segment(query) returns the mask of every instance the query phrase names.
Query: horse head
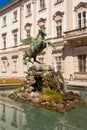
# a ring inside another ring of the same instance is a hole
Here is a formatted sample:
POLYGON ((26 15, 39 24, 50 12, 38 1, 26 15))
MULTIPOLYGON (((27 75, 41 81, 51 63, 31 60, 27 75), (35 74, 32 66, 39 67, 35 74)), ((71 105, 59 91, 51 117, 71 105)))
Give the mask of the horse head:
POLYGON ((43 40, 46 35, 47 35, 45 27, 43 27, 39 29, 39 33, 42 37, 43 40))

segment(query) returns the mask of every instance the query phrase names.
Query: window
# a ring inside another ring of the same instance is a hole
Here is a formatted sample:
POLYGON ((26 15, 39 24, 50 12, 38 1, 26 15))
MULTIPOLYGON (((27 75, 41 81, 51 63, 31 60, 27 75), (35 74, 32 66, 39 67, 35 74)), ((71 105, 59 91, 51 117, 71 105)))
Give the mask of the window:
POLYGON ((31 32, 30 27, 27 31, 26 29, 26 34, 27 38, 30 37, 31 32))
POLYGON ((6 36, 4 36, 3 39, 3 48, 6 49, 6 36))
POLYGON ((57 36, 61 36, 62 34, 62 20, 61 19, 57 21, 56 24, 56 32, 57 36))
POLYGON ((7 61, 6 60, 2 61, 2 63, 1 72, 5 73, 7 70, 7 61))
POLYGON ((37 59, 40 60, 38 61, 42 64, 44 64, 44 58, 42 57, 37 59))
POLYGON ((30 15, 31 13, 31 3, 27 5, 26 6, 26 16, 30 15))
POLYGON ((3 47, 5 50, 6 48, 6 37, 7 33, 3 33, 2 35, 3 47))
POLYGON ((3 27, 7 26, 6 25, 6 16, 4 16, 3 19, 3 27))
POLYGON ((13 22, 16 22, 17 20, 17 11, 14 11, 13 14, 13 22))
POLYGON ((40 0, 40 9, 44 9, 45 7, 45 0, 40 0))
POLYGON ((13 38, 14 36, 13 40, 14 38, 14 46, 17 46, 17 33, 13 33, 13 38))
POLYGON ((78 60, 79 72, 86 72, 86 55, 85 54, 83 55, 78 55, 78 60))
POLYGON ((78 13, 78 26, 79 28, 87 26, 86 25, 86 11, 82 11, 84 12, 78 13))
POLYGON ((55 58, 54 69, 58 71, 58 70, 61 71, 62 69, 62 57, 60 56, 56 56, 55 58))
POLYGON ((31 28, 32 24, 30 23, 26 23, 26 25, 24 27, 26 34, 26 36, 27 38, 31 36, 31 28))
POLYGON ((12 72, 15 73, 17 72, 17 59, 14 59, 13 62, 13 67, 12 72))

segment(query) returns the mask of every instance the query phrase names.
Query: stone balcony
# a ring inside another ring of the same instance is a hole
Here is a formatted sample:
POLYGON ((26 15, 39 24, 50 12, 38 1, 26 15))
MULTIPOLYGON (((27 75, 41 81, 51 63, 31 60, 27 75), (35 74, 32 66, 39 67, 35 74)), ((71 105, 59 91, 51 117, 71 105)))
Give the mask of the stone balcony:
POLYGON ((73 46, 82 46, 87 45, 87 27, 83 27, 85 28, 80 28, 68 31, 64 32, 65 33, 64 40, 64 42, 65 40, 67 44, 73 46))
POLYGON ((81 81, 87 81, 87 72, 74 72, 74 80, 81 81))

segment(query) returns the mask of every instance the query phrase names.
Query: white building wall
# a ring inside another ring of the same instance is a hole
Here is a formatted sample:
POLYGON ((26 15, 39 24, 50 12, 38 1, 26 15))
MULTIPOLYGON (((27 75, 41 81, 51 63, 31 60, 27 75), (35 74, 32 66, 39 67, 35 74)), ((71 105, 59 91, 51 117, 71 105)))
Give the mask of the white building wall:
POLYGON ((1 45, 0 47, 2 50, 3 44, 2 34, 7 33, 6 38, 6 47, 8 48, 9 47, 13 47, 14 45, 13 37, 12 30, 18 29, 18 33, 17 31, 18 35, 18 46, 20 42, 20 7, 18 7, 10 11, 6 11, 8 12, 6 13, 0 17, 0 24, 1 22, 0 26, 1 24, 0 29, 0 35, 1 45), (18 21, 14 23, 13 22, 13 12, 16 11, 17 9, 17 19, 18 21), (6 27, 2 27, 3 17, 6 16, 6 27))
MULTIPOLYGON (((19 41, 22 39, 25 39, 26 37, 25 25, 28 23, 32 24, 31 27, 31 36, 35 38, 37 35, 39 27, 38 22, 39 19, 42 18, 46 19, 45 27, 46 27, 47 34, 46 39, 49 39, 49 41, 55 44, 57 44, 57 48, 60 50, 64 44, 64 38, 63 40, 65 34, 64 32, 71 30, 76 29, 77 25, 76 24, 76 13, 74 10, 75 6, 81 2, 87 2, 87 0, 64 0, 64 1, 57 4, 54 4, 57 2, 54 0, 45 0, 46 9, 40 11, 40 5, 39 0, 35 1, 31 0, 22 0, 20 5, 20 2, 7 9, 6 11, 1 12, 0 19, 0 49, 3 49, 3 45, 2 34, 7 33, 6 37, 7 37, 6 41, 6 45, 7 49, 5 50, 0 50, 0 58, 7 56, 9 61, 10 65, 8 66, 7 73, 3 74, 0 72, 0 75, 3 76, 11 76, 25 77, 24 70, 24 66, 22 62, 24 51, 25 46, 20 46, 20 44, 23 44, 19 41), (55 20, 53 20, 53 17, 54 15, 57 11, 64 12, 63 16, 62 17, 62 37, 57 37, 56 34, 55 20), (14 55, 18 55, 18 72, 16 75, 15 73, 13 74, 11 69, 12 67, 12 58, 10 58, 14 55), (17 31, 18 36, 18 40, 17 44, 18 46, 15 48, 13 48, 14 44, 12 30, 16 30, 14 29, 18 29, 18 33, 17 31), (26 4, 27 6, 30 2, 31 4, 31 15, 27 17, 26 16, 26 4), (3 16, 6 16, 7 24, 7 26, 3 28, 2 27, 2 20, 3 16), (13 13, 16 9, 17 11, 17 22, 13 23, 13 13), (21 5, 22 3, 22 7, 21 5)), ((64 63, 63 67, 63 73, 66 78, 69 79, 70 74, 74 74, 74 68, 73 61, 74 63, 73 56, 73 52, 70 48, 64 49, 63 50, 60 54, 59 52, 59 50, 56 54, 52 54, 52 47, 47 47, 44 51, 46 52, 45 55, 41 55, 37 57, 44 57, 44 60, 45 64, 49 65, 53 65, 54 59, 55 56, 59 56, 61 55, 63 58, 64 63)), ((2 62, 0 59, 0 63, 2 62)))

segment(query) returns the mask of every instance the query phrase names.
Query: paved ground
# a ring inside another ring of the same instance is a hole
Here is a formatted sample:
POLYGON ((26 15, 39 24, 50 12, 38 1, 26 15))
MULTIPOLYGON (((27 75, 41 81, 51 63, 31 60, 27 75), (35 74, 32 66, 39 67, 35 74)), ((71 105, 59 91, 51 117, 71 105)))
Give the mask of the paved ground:
POLYGON ((79 81, 67 81, 65 84, 65 85, 70 86, 84 86, 82 87, 86 86, 85 87, 87 86, 87 82, 79 81))

